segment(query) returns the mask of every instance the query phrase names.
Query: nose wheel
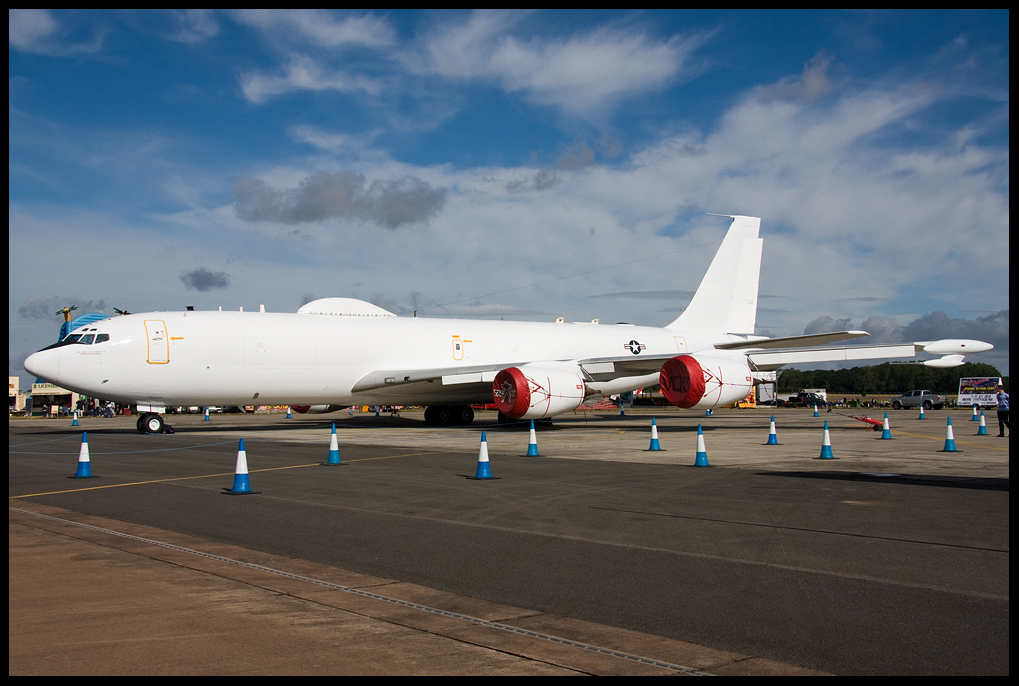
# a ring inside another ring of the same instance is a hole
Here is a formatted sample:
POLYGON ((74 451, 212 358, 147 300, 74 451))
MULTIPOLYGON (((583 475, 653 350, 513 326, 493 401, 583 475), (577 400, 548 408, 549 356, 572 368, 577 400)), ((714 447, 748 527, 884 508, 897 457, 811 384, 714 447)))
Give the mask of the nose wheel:
POLYGON ((139 433, 146 434, 157 434, 162 433, 169 428, 159 414, 153 413, 147 413, 140 416, 137 422, 137 428, 139 433))

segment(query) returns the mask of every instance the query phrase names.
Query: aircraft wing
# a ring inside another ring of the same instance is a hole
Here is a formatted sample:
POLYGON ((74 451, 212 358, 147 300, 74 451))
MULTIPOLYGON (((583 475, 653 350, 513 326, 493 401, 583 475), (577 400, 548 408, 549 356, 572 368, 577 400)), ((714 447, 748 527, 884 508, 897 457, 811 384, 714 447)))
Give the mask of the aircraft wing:
MULTIPOLYGON (((801 348, 796 343, 835 341, 870 335, 861 331, 843 331, 823 334, 743 341, 720 344, 715 347, 745 354, 758 371, 772 371, 789 364, 915 357, 920 351, 943 356, 937 359, 916 362, 933 367, 952 367, 961 365, 965 353, 983 352, 994 348, 991 344, 974 340, 952 339, 885 345, 801 348)), ((352 386, 352 392, 363 392, 420 383, 440 381, 442 387, 461 386, 465 384, 491 384, 500 370, 511 367, 548 362, 555 364, 577 364, 588 380, 603 381, 625 377, 643 376, 658 373, 664 363, 677 354, 667 353, 657 355, 619 356, 565 360, 510 362, 485 365, 422 369, 389 369, 371 371, 352 386)))
MULTIPOLYGON (((355 383, 351 390, 357 393, 427 382, 440 382, 442 387, 459 386, 465 384, 491 384, 501 369, 523 366, 523 362, 509 362, 500 364, 445 368, 376 370, 365 375, 355 383)), ((622 357, 594 358, 579 360, 532 361, 528 364, 540 364, 550 362, 557 365, 567 363, 578 364, 589 380, 601 380, 658 373, 665 361, 675 356, 675 353, 656 356, 622 357)))
POLYGON ((759 371, 772 371, 788 364, 797 364, 838 361, 868 360, 894 358, 913 358, 919 351, 943 356, 937 359, 917 360, 916 363, 938 368, 954 367, 963 364, 964 353, 973 353, 986 351, 992 349, 993 345, 982 341, 959 339, 943 339, 936 341, 930 341, 885 345, 810 348, 793 350, 777 350, 759 349, 747 351, 748 357, 759 371))
POLYGON ((445 386, 472 383, 491 383, 500 369, 514 366, 513 362, 506 364, 424 369, 401 369, 379 370, 368 373, 354 384, 351 392, 362 392, 416 383, 440 381, 445 386))
POLYGON ((588 376, 602 380, 610 378, 629 376, 640 376, 659 372, 666 361, 676 356, 677 352, 659 355, 619 356, 581 359, 576 362, 588 376))

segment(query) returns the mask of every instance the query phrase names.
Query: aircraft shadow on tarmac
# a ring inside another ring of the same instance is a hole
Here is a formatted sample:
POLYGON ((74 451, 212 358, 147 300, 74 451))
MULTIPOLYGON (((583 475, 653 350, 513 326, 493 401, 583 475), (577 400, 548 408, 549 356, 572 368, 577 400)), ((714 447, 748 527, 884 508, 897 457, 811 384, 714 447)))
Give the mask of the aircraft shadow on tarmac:
POLYGON ((758 472, 758 476, 783 477, 876 483, 888 483, 997 491, 1009 492, 1009 480, 1000 478, 977 478, 958 476, 880 473, 846 472, 779 472, 758 472))

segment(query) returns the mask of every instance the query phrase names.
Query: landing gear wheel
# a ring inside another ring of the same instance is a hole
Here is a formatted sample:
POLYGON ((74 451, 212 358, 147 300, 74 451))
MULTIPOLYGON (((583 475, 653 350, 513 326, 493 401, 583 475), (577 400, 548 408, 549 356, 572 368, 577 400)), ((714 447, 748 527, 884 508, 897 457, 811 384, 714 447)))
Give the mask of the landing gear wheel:
POLYGON ((154 434, 163 433, 165 424, 161 416, 154 413, 146 413, 139 418, 138 423, 138 429, 140 433, 147 433, 154 434))
POLYGON ((457 417, 461 425, 469 425, 474 421, 475 415, 473 408, 468 405, 464 405, 457 408, 457 417))
POLYGON ((435 415, 437 423, 444 425, 452 424, 455 418, 455 415, 451 406, 439 406, 436 410, 435 415))
POLYGON ((430 406, 425 409, 424 416, 424 420, 426 424, 433 424, 437 423, 436 414, 437 406, 430 406))

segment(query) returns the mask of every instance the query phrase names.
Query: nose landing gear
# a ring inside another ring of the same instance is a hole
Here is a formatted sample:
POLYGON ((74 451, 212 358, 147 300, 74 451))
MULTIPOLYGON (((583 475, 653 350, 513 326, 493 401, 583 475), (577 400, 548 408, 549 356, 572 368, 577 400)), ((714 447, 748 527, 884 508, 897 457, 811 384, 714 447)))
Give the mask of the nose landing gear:
POLYGON ((137 429, 139 433, 146 434, 174 433, 173 428, 167 424, 159 414, 155 413, 145 413, 140 416, 137 421, 137 429))

